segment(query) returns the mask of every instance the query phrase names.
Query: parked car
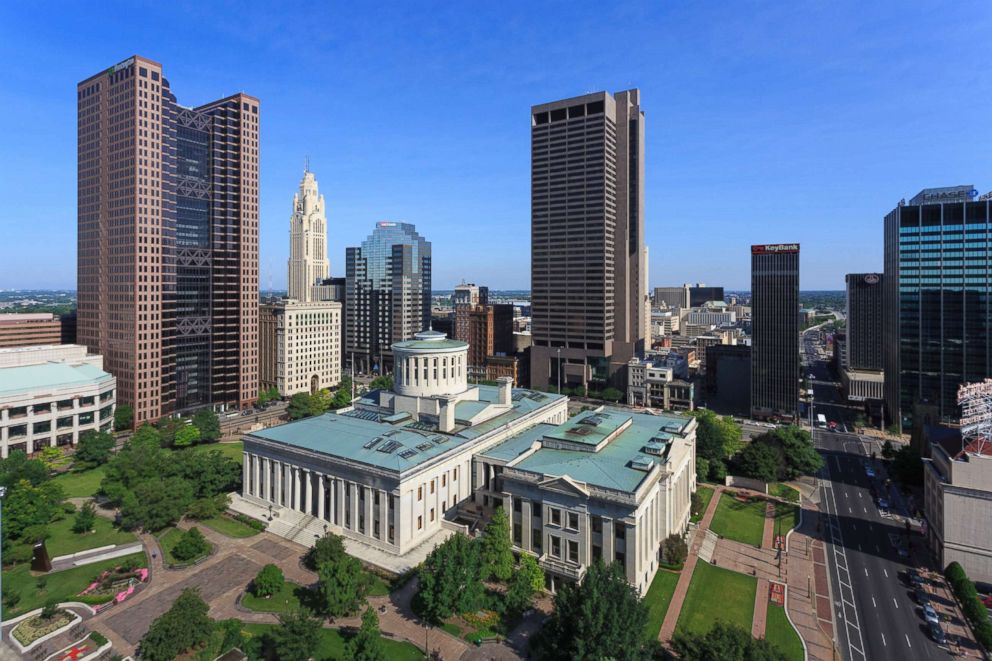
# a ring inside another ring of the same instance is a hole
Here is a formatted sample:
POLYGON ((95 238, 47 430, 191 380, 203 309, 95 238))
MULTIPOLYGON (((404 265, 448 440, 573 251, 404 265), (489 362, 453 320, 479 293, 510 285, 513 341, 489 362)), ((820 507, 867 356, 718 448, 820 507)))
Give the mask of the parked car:
POLYGON ((930 597, 928 593, 923 589, 921 587, 917 587, 914 591, 914 600, 922 606, 928 605, 930 602, 930 597))
POLYGON ((940 625, 932 622, 929 625, 929 633, 932 639, 939 645, 946 645, 946 637, 940 625))
POLYGON ((907 582, 915 588, 923 588, 924 580, 920 574, 914 569, 911 569, 906 571, 907 577, 907 582))
POLYGON ((882 497, 878 498, 878 507, 883 510, 888 510, 889 508, 889 503, 887 499, 885 498, 880 498, 882 497))
POLYGON ((924 618, 928 623, 933 624, 939 624, 939 618, 937 613, 931 604, 923 604, 922 611, 924 618))

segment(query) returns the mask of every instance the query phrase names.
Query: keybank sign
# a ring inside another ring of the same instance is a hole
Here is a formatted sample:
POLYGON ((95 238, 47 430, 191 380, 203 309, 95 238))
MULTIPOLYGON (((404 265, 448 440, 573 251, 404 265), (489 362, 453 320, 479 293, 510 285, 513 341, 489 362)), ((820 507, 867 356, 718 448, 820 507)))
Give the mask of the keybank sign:
POLYGON ((752 254, 785 253, 794 253, 799 252, 800 247, 798 243, 791 243, 789 244, 774 244, 752 245, 752 254))

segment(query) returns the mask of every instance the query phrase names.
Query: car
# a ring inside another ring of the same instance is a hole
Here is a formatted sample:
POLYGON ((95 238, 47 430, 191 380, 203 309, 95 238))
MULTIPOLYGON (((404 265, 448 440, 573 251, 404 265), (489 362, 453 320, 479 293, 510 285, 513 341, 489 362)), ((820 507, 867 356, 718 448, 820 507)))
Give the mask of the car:
POLYGON ((930 596, 922 587, 918 587, 914 589, 913 595, 916 602, 922 606, 928 605, 930 602, 930 596))
POLYGON ((878 505, 879 509, 881 509, 885 510, 889 509, 889 503, 887 499, 885 498, 879 498, 878 501, 878 505))
POLYGON ((867 477, 872 478, 873 478, 877 475, 872 467, 866 467, 865 472, 867 477))
POLYGON ((929 632, 930 636, 938 645, 942 645, 946 644, 946 637, 940 625, 932 622, 929 625, 929 632))
POLYGON ((923 615, 926 622, 932 624, 939 624, 939 617, 932 605, 928 603, 928 604, 923 605, 922 610, 923 615))
POLYGON ((992 609, 992 595, 980 595, 982 602, 988 609, 992 609))

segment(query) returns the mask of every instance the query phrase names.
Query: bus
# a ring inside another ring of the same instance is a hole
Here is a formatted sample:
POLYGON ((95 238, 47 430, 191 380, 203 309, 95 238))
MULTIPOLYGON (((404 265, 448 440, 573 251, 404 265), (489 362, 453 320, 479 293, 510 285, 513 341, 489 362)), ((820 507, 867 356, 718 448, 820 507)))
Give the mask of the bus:
POLYGON ((817 428, 826 429, 827 427, 827 422, 826 418, 824 414, 817 414, 816 426, 817 428))

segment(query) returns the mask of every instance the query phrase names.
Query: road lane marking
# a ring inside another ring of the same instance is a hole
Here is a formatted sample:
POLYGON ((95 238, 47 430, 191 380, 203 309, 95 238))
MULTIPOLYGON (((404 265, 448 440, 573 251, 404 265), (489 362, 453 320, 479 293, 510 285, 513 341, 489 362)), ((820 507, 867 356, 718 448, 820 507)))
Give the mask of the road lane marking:
POLYGON ((872 599, 873 607, 876 608, 877 608, 877 605, 874 596, 872 596, 871 599, 872 599))
POLYGON ((883 567, 883 571, 886 578, 888 578, 887 570, 884 568, 883 567))
POLYGON ((849 513, 853 513, 853 511, 851 507, 848 507, 849 511, 849 513))
POLYGON ((858 495, 859 496, 857 497, 862 498, 862 494, 859 490, 858 495))
POLYGON ((908 634, 904 634, 906 639, 907 644, 911 649, 912 647, 908 634))
POLYGON ((866 515, 867 511, 866 508, 863 507, 863 511, 866 515))
POLYGON ((881 634, 883 645, 883 646, 887 646, 886 640, 884 634, 884 633, 881 634))
POLYGON ((867 577, 868 575, 868 571, 866 567, 864 569, 865 576, 867 577))
POLYGON ((893 601, 895 605, 896 609, 900 608, 899 607, 898 603, 895 597, 893 597, 893 601))

